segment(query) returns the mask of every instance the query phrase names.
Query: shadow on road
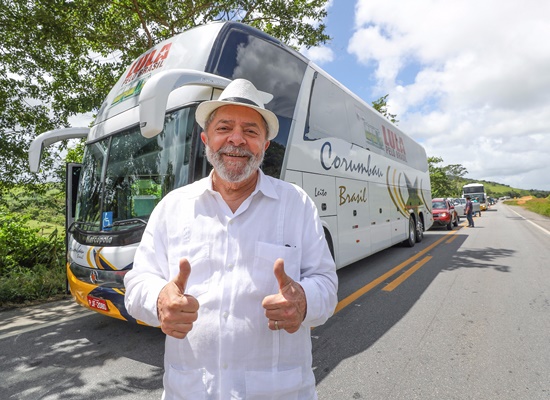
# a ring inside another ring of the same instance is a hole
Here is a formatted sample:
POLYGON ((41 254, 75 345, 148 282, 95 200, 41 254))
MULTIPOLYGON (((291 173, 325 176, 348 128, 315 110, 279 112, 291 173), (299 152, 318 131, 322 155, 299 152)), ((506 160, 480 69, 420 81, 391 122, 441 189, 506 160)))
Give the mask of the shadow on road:
POLYGON ((159 329, 132 324, 90 312, 90 315, 3 339, 0 343, 2 349, 0 360, 2 367, 0 378, 2 389, 1 398, 28 399, 42 399, 47 398, 64 399, 68 398, 109 399, 116 398, 123 394, 137 393, 134 398, 145 398, 143 395, 150 391, 157 391, 162 388, 164 341, 164 335, 159 329))
MULTIPOLYGON (((363 352, 371 346, 405 316, 418 300, 432 282, 440 273, 465 268, 475 268, 492 269, 502 272, 510 272, 505 260, 514 255, 515 251, 501 248, 463 249, 457 252, 467 237, 458 233, 445 247, 446 256, 436 256, 443 250, 436 246, 428 254, 435 256, 392 293, 380 291, 386 284, 394 280, 397 276, 392 276, 336 314, 324 325, 313 329, 313 362, 317 383, 321 382, 341 361, 363 352), (443 258, 449 260, 442 263, 443 258), (448 254, 452 254, 450 260, 448 254)), ((395 247, 369 257, 368 262, 360 261, 338 271, 339 278, 344 288, 350 286, 357 290, 412 255, 409 249, 395 247), (374 273, 367 276, 364 271, 374 269, 374 273), (398 261, 394 261, 396 252, 400 257, 398 261), (385 259, 393 259, 390 266, 385 259), (362 280, 356 278, 363 276, 362 280)), ((415 253, 420 252, 441 237, 443 233, 435 232, 427 235, 422 243, 415 246, 415 253)), ((404 272, 414 264, 414 263, 400 271, 404 272)))

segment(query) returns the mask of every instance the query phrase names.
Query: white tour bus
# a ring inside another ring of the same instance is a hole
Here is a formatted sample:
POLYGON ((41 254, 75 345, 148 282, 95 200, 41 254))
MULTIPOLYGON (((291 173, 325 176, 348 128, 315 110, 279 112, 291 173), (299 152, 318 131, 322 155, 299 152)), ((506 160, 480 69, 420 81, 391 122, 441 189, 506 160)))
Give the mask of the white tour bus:
POLYGON ((42 148, 60 140, 83 137, 87 140, 82 165, 69 164, 67 170, 67 276, 71 293, 80 304, 110 316, 136 322, 125 310, 123 276, 132 267, 133 257, 151 212, 160 199, 171 190, 207 176, 210 172, 194 116, 198 103, 216 98, 232 79, 247 78, 260 90, 274 96, 266 106, 278 116, 281 130, 268 149, 262 169, 265 173, 296 184, 305 189, 317 205, 330 249, 339 268, 400 242, 413 246, 432 225, 430 180, 425 150, 371 107, 299 53, 260 31, 240 23, 226 22, 196 27, 163 42, 141 56, 126 70, 103 104, 91 128, 70 128, 46 132, 36 138, 29 149, 30 170, 38 171, 42 148))
POLYGON ((488 207, 487 204, 487 196, 484 187, 483 183, 471 183, 463 186, 463 190, 462 197, 469 195, 474 203, 474 208, 473 210, 476 214, 478 211, 480 216, 481 215, 480 211, 486 211, 488 207))

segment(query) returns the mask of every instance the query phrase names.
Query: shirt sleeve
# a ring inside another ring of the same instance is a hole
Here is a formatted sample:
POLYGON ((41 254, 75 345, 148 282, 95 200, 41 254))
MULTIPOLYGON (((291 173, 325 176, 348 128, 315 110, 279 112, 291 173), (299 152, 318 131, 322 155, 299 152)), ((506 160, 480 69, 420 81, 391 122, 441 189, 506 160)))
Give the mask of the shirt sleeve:
POLYGON ((125 295, 125 306, 129 314, 138 320, 152 326, 159 326, 160 322, 157 315, 157 300, 160 292, 169 280, 169 273, 168 262, 165 244, 165 234, 162 229, 164 220, 162 208, 160 204, 153 211, 134 258, 133 268, 125 276, 124 281, 126 290, 125 295))

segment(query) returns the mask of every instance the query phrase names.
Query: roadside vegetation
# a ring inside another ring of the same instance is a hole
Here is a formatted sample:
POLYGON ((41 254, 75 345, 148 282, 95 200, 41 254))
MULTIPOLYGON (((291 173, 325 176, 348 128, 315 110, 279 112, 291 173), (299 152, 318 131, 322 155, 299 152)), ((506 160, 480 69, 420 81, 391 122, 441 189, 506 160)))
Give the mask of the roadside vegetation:
POLYGON ((504 204, 516 206, 520 206, 526 209, 541 215, 548 217, 550 217, 550 196, 543 198, 538 198, 531 196, 528 196, 517 199, 506 200, 504 204))
POLYGON ((27 187, 15 187, 4 194, 0 206, 0 309, 9 308, 14 306, 65 297, 65 272, 64 197, 61 191, 53 185, 43 185, 38 192, 27 187))

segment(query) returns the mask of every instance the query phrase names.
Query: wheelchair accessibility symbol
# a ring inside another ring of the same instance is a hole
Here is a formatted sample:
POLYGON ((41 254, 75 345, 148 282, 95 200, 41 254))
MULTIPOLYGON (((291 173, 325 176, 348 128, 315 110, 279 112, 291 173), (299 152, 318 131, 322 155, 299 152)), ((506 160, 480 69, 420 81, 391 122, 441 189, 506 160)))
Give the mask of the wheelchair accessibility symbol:
POLYGON ((107 211, 109 212, 103 212, 102 217, 102 230, 105 231, 109 231, 112 229, 113 219, 113 212, 111 211, 107 211))

